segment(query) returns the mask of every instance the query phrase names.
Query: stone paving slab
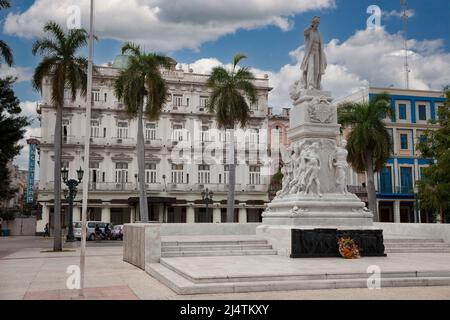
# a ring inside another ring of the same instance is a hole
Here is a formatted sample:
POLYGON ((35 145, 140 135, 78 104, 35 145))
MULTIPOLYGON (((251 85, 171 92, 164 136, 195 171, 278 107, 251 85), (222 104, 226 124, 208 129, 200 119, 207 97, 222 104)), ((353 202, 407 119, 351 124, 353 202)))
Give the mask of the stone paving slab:
POLYGON ((425 272, 450 272, 450 253, 437 254, 429 253, 417 253, 415 254, 391 254, 387 257, 368 257, 352 260, 340 258, 316 258, 292 259, 281 256, 237 256, 232 258, 228 257, 190 257, 162 258, 161 261, 173 270, 177 270, 194 280, 253 277, 266 277, 304 275, 349 274, 367 274, 367 268, 372 265, 379 266, 382 272, 420 273, 425 272))
POLYGON ((110 286, 108 287, 101 287, 85 288, 84 292, 84 296, 79 296, 78 291, 65 289, 66 290, 55 290, 41 291, 27 292, 24 296, 23 300, 139 300, 138 296, 127 286, 110 286))

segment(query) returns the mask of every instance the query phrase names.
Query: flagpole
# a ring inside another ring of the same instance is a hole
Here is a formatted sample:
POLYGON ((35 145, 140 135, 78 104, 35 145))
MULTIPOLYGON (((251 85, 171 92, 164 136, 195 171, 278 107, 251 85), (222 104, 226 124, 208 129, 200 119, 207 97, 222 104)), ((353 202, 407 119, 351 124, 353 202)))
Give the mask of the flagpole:
POLYGON ((81 239, 80 260, 80 284, 79 295, 84 296, 85 265, 86 245, 86 231, 88 203, 89 173, 90 136, 91 116, 92 92, 93 55, 93 47, 94 37, 93 33, 94 15, 94 0, 90 0, 90 19, 89 42, 88 73, 87 71, 87 86, 86 109, 85 129, 84 170, 83 190, 82 209, 81 239))

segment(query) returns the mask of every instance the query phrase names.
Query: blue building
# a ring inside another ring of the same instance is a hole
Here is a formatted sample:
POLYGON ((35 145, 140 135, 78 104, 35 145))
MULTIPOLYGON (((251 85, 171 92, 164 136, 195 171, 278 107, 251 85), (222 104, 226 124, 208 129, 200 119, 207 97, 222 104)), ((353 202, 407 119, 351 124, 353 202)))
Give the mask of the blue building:
MULTIPOLYGON (((423 169, 429 166, 433 159, 422 159, 415 145, 423 138, 425 130, 438 127, 429 123, 430 120, 436 120, 439 108, 444 106, 445 100, 443 92, 370 87, 345 98, 338 102, 349 101, 356 102, 367 101, 379 93, 386 92, 391 95, 391 103, 394 116, 386 118, 385 122, 390 133, 393 147, 392 154, 385 168, 376 175, 376 184, 379 212, 381 222, 400 222, 409 223, 420 222, 425 223, 434 221, 432 215, 424 210, 420 210, 420 204, 417 198, 416 182, 423 177, 423 169)), ((358 174, 349 170, 349 184, 356 187, 364 188, 366 179, 365 174, 358 174)))

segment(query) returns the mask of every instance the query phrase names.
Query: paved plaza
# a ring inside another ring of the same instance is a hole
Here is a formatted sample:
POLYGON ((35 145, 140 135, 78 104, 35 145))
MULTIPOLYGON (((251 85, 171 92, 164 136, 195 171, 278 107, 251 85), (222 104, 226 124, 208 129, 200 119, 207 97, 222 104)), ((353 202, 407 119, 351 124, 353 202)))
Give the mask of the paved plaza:
MULTIPOLYGON (((85 299, 124 299, 128 300, 141 299, 159 300, 174 299, 248 299, 252 300, 267 299, 432 299, 450 299, 450 286, 428 287, 385 288, 379 290, 359 289, 300 290, 294 291, 259 292, 245 293, 188 295, 179 295, 142 270, 122 261, 122 251, 121 242, 106 242, 102 243, 88 243, 86 266, 86 290, 85 299)), ((79 249, 75 248, 61 253, 49 252, 52 240, 32 237, 28 238, 9 237, 11 238, 0 238, 0 299, 79 299, 77 291, 67 289, 66 281, 69 276, 66 272, 68 266, 79 264, 79 249)), ((273 256, 267 258, 268 273, 273 267, 273 259, 286 259, 279 266, 280 270, 291 270, 295 264, 335 265, 353 264, 356 268, 363 268, 375 258, 350 261, 335 259, 316 259, 312 261, 302 261, 273 256)), ((182 260, 191 263, 200 261, 207 262, 210 268, 205 268, 205 273, 218 268, 225 259, 230 260, 228 273, 237 275, 246 273, 244 269, 238 267, 236 257, 209 257, 207 258, 171 258, 172 264, 182 260), (210 263, 213 258, 222 260, 210 263)), ((444 265, 450 266, 450 254, 422 254, 419 260, 424 262, 423 266, 440 268, 444 265)), ((397 254, 385 261, 387 267, 409 262, 407 254, 397 254)), ((262 270, 264 266, 253 263, 246 266, 256 270, 262 270)), ((237 257, 250 263, 256 257, 237 257)))

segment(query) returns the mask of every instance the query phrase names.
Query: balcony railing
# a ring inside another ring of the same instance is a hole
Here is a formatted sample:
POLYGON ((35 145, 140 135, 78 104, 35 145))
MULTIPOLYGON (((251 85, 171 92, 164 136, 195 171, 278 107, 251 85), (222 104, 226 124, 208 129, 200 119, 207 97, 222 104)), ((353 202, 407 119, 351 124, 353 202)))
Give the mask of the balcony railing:
POLYGON ((163 144, 162 139, 146 139, 145 142, 146 147, 151 147, 158 148, 162 147, 163 144))
POLYGON ((363 186, 355 186, 351 185, 353 186, 348 186, 348 188, 347 188, 350 193, 358 194, 362 194, 367 193, 367 188, 363 186))
POLYGON ((387 188, 379 190, 378 193, 383 194, 388 194, 407 195, 414 195, 414 189, 411 187, 402 187, 396 186, 398 187, 387 188))
MULTIPOLYGON (((201 192, 207 189, 214 192, 228 192, 228 185, 215 183, 205 184, 184 184, 166 183, 166 191, 173 192, 177 191, 182 192, 201 192)), ((122 192, 138 192, 138 184, 133 183, 97 182, 99 183, 89 183, 89 191, 96 192, 108 191, 115 192, 113 191, 122 192)), ((256 185, 236 184, 235 192, 268 192, 269 188, 267 185, 259 184, 261 185, 256 185)), ((164 184, 160 183, 146 183, 146 190, 151 191, 160 192, 164 191, 164 184)), ((52 192, 54 189, 54 182, 49 182, 45 183, 41 183, 39 187, 39 191, 44 192, 52 192)), ((83 190, 83 186, 81 183, 78 187, 79 192, 83 190)), ((62 189, 64 189, 64 185, 62 185, 62 189)))

